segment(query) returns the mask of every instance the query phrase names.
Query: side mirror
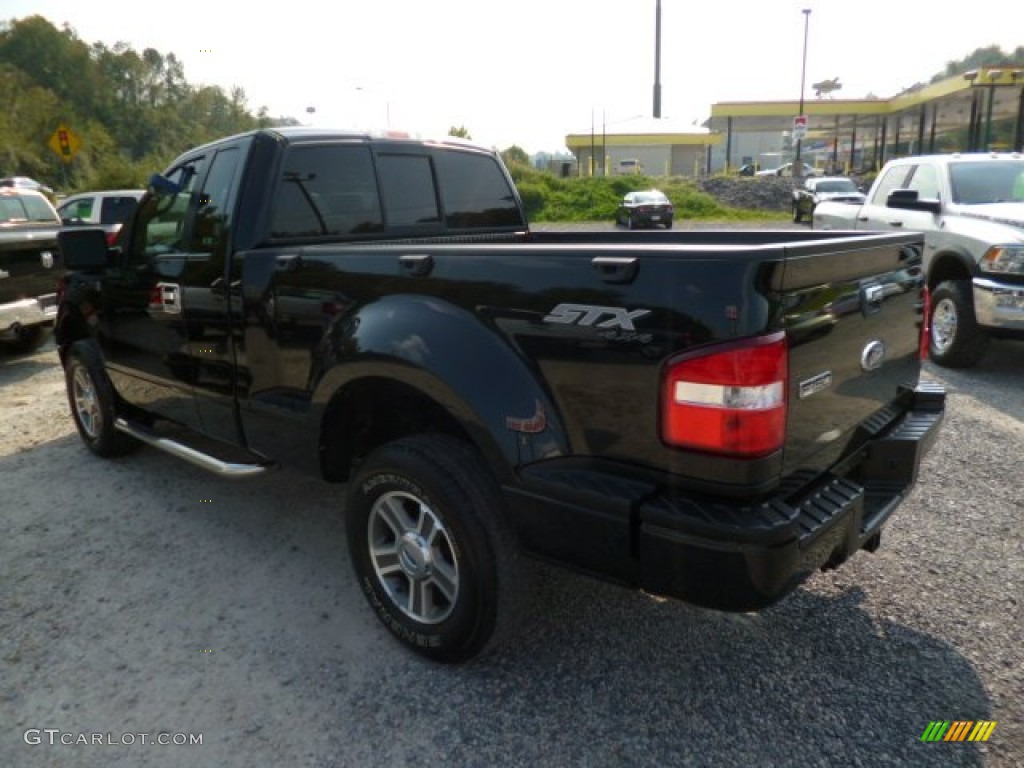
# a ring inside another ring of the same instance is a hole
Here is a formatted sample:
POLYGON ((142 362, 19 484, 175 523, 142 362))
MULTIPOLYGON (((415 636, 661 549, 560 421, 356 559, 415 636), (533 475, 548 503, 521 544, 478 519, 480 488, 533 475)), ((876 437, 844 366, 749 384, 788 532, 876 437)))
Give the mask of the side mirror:
POLYGON ((182 186, 159 174, 152 174, 148 183, 148 188, 152 193, 163 196, 174 196, 182 191, 182 186))
POLYGON ((920 198, 918 190, 904 189, 896 189, 891 192, 886 201, 886 207, 907 210, 913 210, 930 212, 936 214, 941 213, 942 207, 941 201, 937 199, 920 198))
POLYGON ((108 247, 105 233, 102 229, 90 228, 76 228, 68 230, 61 230, 58 234, 58 242, 64 267, 73 270, 91 270, 102 269, 110 264, 110 251, 108 247))

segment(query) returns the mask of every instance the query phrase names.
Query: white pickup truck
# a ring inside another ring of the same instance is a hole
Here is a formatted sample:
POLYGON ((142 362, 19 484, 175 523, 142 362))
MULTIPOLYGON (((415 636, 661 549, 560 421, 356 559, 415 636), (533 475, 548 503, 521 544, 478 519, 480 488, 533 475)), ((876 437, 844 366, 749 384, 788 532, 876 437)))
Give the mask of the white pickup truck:
POLYGON ((1024 155, 1017 153, 960 153, 956 154, 900 158, 886 163, 870 189, 866 203, 859 207, 841 203, 822 202, 814 209, 812 225, 815 229, 893 231, 917 231, 925 233, 924 269, 930 294, 931 360, 946 367, 969 367, 980 361, 991 337, 1024 339, 1024 155))

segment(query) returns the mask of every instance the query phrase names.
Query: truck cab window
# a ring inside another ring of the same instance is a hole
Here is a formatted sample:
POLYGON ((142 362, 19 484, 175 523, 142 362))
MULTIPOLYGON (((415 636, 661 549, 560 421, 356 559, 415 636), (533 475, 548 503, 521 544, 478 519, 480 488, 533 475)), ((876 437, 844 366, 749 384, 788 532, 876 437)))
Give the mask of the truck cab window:
POLYGON ((937 171, 935 167, 927 164, 922 164, 915 167, 913 174, 908 185, 909 189, 917 190, 919 194, 919 199, 940 199, 939 179, 937 171))
POLYGON ((282 172, 277 182, 271 217, 270 234, 271 238, 294 238, 359 234, 381 231, 383 227, 375 177, 369 150, 366 146, 342 145, 312 145, 292 148, 285 157, 282 172))
POLYGON ((182 188, 174 195, 156 194, 145 199, 136 221, 131 256, 134 260, 143 261, 162 255, 181 252, 186 244, 186 225, 190 208, 193 204, 203 161, 201 157, 172 171, 167 178, 182 188))
POLYGON ((422 155, 402 154, 382 154, 378 158, 381 175, 381 184, 388 227, 398 227, 440 223, 440 216, 430 158, 422 155))
POLYGON ((219 152, 212 163, 202 192, 199 196, 194 228, 191 237, 190 252, 225 254, 227 245, 227 236, 230 226, 230 216, 233 205, 234 180, 241 161, 241 154, 238 148, 234 147, 219 152))
POLYGON ((885 207, 888 196, 893 190, 905 188, 905 183, 910 167, 902 164, 902 166, 895 166, 884 172, 884 176, 879 181, 871 200, 871 204, 885 207))
POLYGON ((452 228, 478 228, 508 226, 525 226, 519 207, 509 183, 492 156, 464 151, 444 151, 437 154, 437 164, 440 186, 447 225, 452 228))

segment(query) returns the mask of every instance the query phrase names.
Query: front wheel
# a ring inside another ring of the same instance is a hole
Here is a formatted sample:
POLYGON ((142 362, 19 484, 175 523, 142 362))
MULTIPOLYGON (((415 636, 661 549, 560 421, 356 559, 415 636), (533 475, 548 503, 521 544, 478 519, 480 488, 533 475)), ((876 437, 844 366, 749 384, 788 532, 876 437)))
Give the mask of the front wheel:
POLYGON ((800 223, 802 220, 802 212, 798 204, 794 204, 792 210, 792 219, 794 223, 800 223))
POLYGON ((362 591, 380 620, 408 649, 439 662, 462 662, 479 654, 489 643, 494 647, 515 621, 523 589, 519 554, 505 521, 501 493, 476 452, 463 441, 443 434, 409 436, 378 448, 368 458, 350 485, 346 510, 347 537, 353 566, 362 591))
POLYGON ((959 368, 971 367, 980 361, 987 349, 989 338, 976 322, 969 281, 942 281, 931 294, 930 341, 930 357, 933 362, 944 367, 959 368))
POLYGON ((68 354, 65 365, 65 374, 68 399, 74 421, 83 441, 92 452, 103 457, 113 457, 125 454, 139 444, 130 436, 115 429, 114 424, 116 416, 116 397, 112 386, 104 370, 98 353, 89 341, 80 341, 73 344, 68 354))

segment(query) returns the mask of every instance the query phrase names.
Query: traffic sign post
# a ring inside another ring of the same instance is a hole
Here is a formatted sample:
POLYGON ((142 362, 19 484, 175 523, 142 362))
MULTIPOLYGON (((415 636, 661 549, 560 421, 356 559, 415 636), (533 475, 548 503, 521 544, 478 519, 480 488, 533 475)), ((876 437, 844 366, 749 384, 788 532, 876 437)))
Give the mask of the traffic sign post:
POLYGON ((81 141, 73 131, 65 124, 61 123, 54 132, 49 139, 48 144, 52 151, 66 163, 70 163, 74 156, 79 150, 81 146, 81 141))
POLYGON ((808 120, 807 115, 798 115, 793 118, 792 136, 794 140, 801 141, 806 137, 808 120))

